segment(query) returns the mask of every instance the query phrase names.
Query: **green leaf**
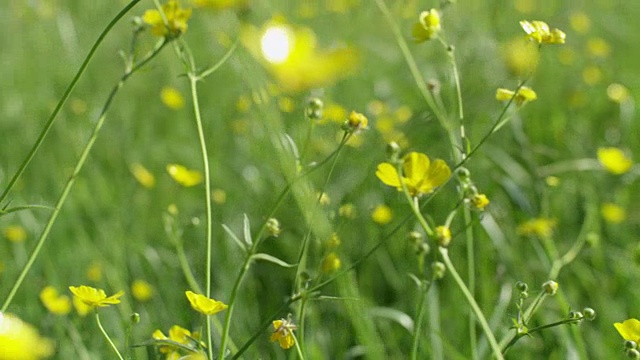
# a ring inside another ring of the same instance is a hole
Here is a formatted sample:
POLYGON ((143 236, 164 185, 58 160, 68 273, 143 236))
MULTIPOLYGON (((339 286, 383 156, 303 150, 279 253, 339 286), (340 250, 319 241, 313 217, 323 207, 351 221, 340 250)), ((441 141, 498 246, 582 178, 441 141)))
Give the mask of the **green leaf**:
POLYGON ((242 250, 246 252, 247 250, 244 243, 238 238, 235 234, 226 224, 222 224, 222 226, 225 231, 234 241, 242 250))
POLYGON ((255 253, 251 258, 255 260, 262 260, 274 263, 275 264, 285 268, 291 268, 296 266, 296 264, 289 264, 278 258, 268 254, 262 253, 255 253))
POLYGON ((244 237, 245 243, 249 246, 253 245, 252 244, 252 239, 250 225, 250 221, 248 217, 245 212, 245 214, 243 214, 244 220, 243 218, 244 228, 244 237))

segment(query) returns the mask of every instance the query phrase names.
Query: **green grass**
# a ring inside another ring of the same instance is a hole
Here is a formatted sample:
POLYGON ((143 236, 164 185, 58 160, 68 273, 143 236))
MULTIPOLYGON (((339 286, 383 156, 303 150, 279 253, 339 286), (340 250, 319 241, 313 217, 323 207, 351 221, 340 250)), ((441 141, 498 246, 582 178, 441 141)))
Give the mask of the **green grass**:
MULTIPOLYGON (((335 231, 342 241, 337 251, 344 271, 306 303, 303 348, 307 358, 409 358, 412 344, 412 326, 421 296, 409 273, 430 280, 431 263, 438 252, 433 240, 423 273, 406 234, 421 228, 402 194, 375 178, 376 165, 387 160, 385 135, 377 128, 387 115, 376 112, 372 102, 382 102, 390 114, 403 106, 411 110, 410 120, 394 125, 404 135, 403 152, 420 151, 455 166, 459 154, 423 98, 389 24, 374 1, 322 1, 315 17, 300 17, 297 1, 253 1, 249 12, 195 10, 183 39, 190 46, 199 71, 215 64, 229 49, 217 40, 221 32, 236 40, 243 22, 259 27, 274 15, 283 14, 288 22, 313 29, 321 49, 347 44, 360 52, 357 72, 322 89, 272 95, 268 90, 274 81, 247 49, 241 45, 219 69, 197 85, 213 186, 226 192, 225 202, 213 202, 211 297, 227 303, 245 256, 221 226, 225 224, 241 237, 246 213, 254 237, 295 175, 295 163, 281 136, 288 134, 303 154, 302 165, 322 161, 338 148, 342 133, 339 122, 318 122, 306 144, 310 121, 304 114, 310 96, 320 97, 327 109, 331 103, 366 114, 370 129, 355 135, 362 145, 342 147, 332 172, 333 158, 292 186, 275 213, 283 233, 260 244, 257 250, 295 265, 303 242, 308 241, 307 270, 312 286, 329 277, 318 272, 327 240, 335 231), (393 209, 393 220, 384 226, 374 223, 370 213, 381 203, 393 209), (353 219, 339 216, 339 207, 352 202, 357 214, 353 219), (329 3, 353 4, 344 14, 330 11, 329 3), (325 191, 331 200, 329 205, 316 205, 316 192, 325 191), (277 105, 284 97, 293 101, 293 112, 283 112, 277 105), (239 98, 254 99, 246 112, 236 107, 239 98)), ((599 168, 578 171, 562 164, 571 160, 596 159, 597 148, 615 145, 637 160, 640 149, 635 111, 640 79, 637 69, 640 2, 594 1, 581 4, 546 5, 531 1, 497 1, 492 3, 468 0, 447 6, 442 13, 443 36, 455 47, 467 133, 472 147, 477 145, 498 118, 504 105, 494 99, 497 87, 515 89, 521 79, 510 72, 502 50, 508 41, 524 36, 519 20, 542 20, 567 32, 566 45, 542 45, 539 64, 528 83, 539 97, 519 110, 509 109, 511 121, 491 136, 465 164, 476 187, 492 201, 484 213, 471 212, 476 299, 498 340, 510 334, 518 296, 516 280, 529 284, 529 304, 539 293, 550 272, 549 245, 563 255, 581 238, 587 245, 555 276, 561 291, 546 300, 529 323, 529 329, 565 318, 570 310, 596 309, 596 320, 544 330, 519 341, 506 355, 507 359, 624 358, 623 342, 612 323, 639 316, 640 302, 637 231, 640 218, 638 167, 619 177, 599 168), (558 224, 549 242, 517 233, 519 224, 536 217, 555 218, 558 224), (621 224, 606 222, 599 213, 603 202, 619 204, 628 215, 621 224), (614 82, 628 87, 632 101, 621 106, 607 98, 607 87, 614 82), (597 37, 607 42, 611 51, 601 58, 588 53, 588 43, 597 37), (588 15, 592 26, 583 34, 572 27, 570 18, 580 11, 588 15), (602 70, 601 80, 588 84, 582 76, 590 65, 602 70), (556 175, 560 185, 547 186, 545 175, 556 175), (517 4, 532 3, 531 13, 517 10, 517 4)), ((142 321, 133 328, 132 343, 146 343, 156 328, 167 332, 174 323, 196 331, 203 319, 190 308, 183 291, 190 289, 162 220, 170 203, 180 210, 176 218, 188 263, 199 285, 205 290, 206 214, 203 184, 188 189, 173 182, 164 167, 173 162, 204 171, 186 71, 171 44, 125 83, 108 111, 105 124, 43 248, 7 311, 38 327, 41 334, 56 341, 56 358, 115 358, 91 317, 49 315, 37 295, 48 284, 69 295, 67 286, 84 284, 105 289, 108 295, 125 289, 122 304, 100 310, 102 323, 120 350, 124 351, 125 325, 132 311, 140 314, 142 321), (171 110, 162 103, 159 93, 164 86, 176 87, 187 100, 184 109, 171 110), (138 278, 153 284, 156 293, 147 303, 134 300, 129 285, 138 278), (142 163, 156 178, 156 187, 147 190, 136 181, 129 170, 132 163, 142 163), (99 281, 88 280, 86 273, 91 264, 100 264, 104 273, 99 281)), ((100 32, 128 1, 111 2, 8 1, 0 4, 0 41, 4 46, 0 62, 0 191, 17 170, 100 32)), ((153 1, 142 1, 113 28, 97 51, 35 157, 1 207, 55 204, 96 122, 104 102, 124 70, 118 51, 129 49, 132 17, 154 7, 153 1)), ((272 329, 261 330, 262 323, 291 314, 299 325, 299 301, 275 315, 295 290, 296 269, 258 260, 252 264, 238 290, 229 336, 236 349, 260 331, 243 358, 296 358, 296 349, 283 350, 269 340, 272 329)), ((469 359, 473 350, 469 332, 469 307, 449 271, 428 290, 417 358, 469 359)), ((447 54, 436 40, 415 44, 410 31, 420 12, 436 5, 416 1, 386 2, 425 80, 437 79, 447 119, 457 119, 457 93, 447 54)), ((16 224, 27 230, 27 241, 15 244, 0 237, 0 301, 4 302, 52 213, 47 209, 31 209, 0 216, 0 231, 16 224)), ((432 197, 422 197, 422 213, 432 225, 442 225, 461 200, 455 177, 432 197)), ((468 283, 468 244, 462 207, 450 226, 454 237, 448 251, 461 277, 468 283)), ((492 354, 480 325, 475 326, 478 358, 490 358, 492 354)), ((156 40, 145 31, 140 37, 140 55, 151 49, 156 40)), ((133 351, 137 359, 154 359, 143 347, 133 351)), ((217 353, 221 333, 213 329, 214 357, 217 353)), ((224 324, 225 312, 213 316, 224 324)))

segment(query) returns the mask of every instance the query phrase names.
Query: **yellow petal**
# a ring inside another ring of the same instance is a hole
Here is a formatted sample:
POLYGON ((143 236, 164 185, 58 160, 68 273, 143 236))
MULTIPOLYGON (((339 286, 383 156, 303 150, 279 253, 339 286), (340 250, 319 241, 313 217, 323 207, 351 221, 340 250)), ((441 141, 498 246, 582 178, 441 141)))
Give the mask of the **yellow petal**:
POLYGON ((415 152, 411 152, 404 157, 403 169, 404 173, 403 175, 407 178, 409 183, 413 184, 417 183, 420 179, 424 177, 430 167, 430 160, 427 155, 420 153, 415 152))
POLYGON ((401 184, 398 173, 396 169, 392 164, 388 163, 379 164, 376 172, 376 176, 385 184, 389 186, 400 188, 401 184))
POLYGON ((625 340, 629 340, 633 341, 638 342, 640 341, 640 321, 634 318, 625 320, 623 323, 614 323, 614 326, 620 334, 625 340))

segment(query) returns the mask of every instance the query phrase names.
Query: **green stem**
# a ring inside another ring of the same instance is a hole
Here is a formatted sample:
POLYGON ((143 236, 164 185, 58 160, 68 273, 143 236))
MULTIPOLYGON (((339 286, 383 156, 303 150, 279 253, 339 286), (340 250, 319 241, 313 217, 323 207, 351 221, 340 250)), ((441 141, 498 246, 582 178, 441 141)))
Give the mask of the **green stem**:
POLYGON ((101 332, 113 350, 117 355, 120 360, 124 360, 124 359, 111 339, 104 329, 100 321, 99 314, 97 308, 96 308, 95 312, 96 318, 96 322, 101 332))
POLYGON ((475 315, 483 330, 496 359, 500 360, 504 358, 501 350, 490 327, 477 303, 459 275, 449 257, 447 248, 439 247, 439 251, 448 270, 451 274, 475 315))
POLYGON ((427 284, 422 284, 419 289, 421 293, 419 297, 419 301, 417 309, 417 313, 415 322, 414 327, 414 332, 412 342, 412 348, 410 358, 412 360, 418 359, 418 352, 421 332, 420 332, 424 317, 425 310, 425 306, 426 298, 434 278, 427 284))
POLYGON ((91 151, 99 133, 106 119, 106 113, 115 97, 117 93, 123 86, 127 79, 159 53, 166 44, 166 41, 162 41, 157 45, 155 49, 144 58, 133 66, 126 70, 119 81, 111 91, 102 109, 98 120, 88 141, 87 142, 73 171, 57 201, 51 214, 39 238, 35 247, 26 264, 12 288, 0 311, 4 312, 11 303, 12 300, 34 263, 47 239, 50 231, 71 190, 91 151))
MULTIPOLYGON (((475 245, 473 227, 468 225, 465 232, 466 236, 467 268, 468 266, 468 285, 471 295, 475 297, 475 245)), ((471 353, 473 359, 477 359, 477 350, 476 319, 472 312, 469 317, 469 337, 471 353)), ((463 211, 465 225, 466 224, 471 224, 471 210, 465 205, 463 211)))
POLYGON ((117 22, 137 4, 141 0, 132 0, 129 4, 122 9, 109 23, 102 32, 91 48, 80 67, 51 114, 39 136, 21 165, 7 185, 0 197, 0 204, 5 200, 9 193, 25 170, 43 142, 52 126, 57 115, 75 87, 81 76, 89 64, 95 52, 106 36, 117 22))
POLYGON ((293 332, 292 333, 293 338, 294 336, 294 341, 296 349, 299 359, 304 360, 305 358, 304 353, 303 353, 301 348, 300 343, 293 332))

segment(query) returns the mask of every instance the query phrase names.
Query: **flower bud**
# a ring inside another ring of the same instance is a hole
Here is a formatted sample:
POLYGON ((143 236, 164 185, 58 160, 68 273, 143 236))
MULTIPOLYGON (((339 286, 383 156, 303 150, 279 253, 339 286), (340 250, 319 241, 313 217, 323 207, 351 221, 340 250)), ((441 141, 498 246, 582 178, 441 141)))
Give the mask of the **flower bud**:
POLYGON ((580 320, 584 317, 582 313, 578 311, 570 311, 568 317, 569 319, 580 320))
POLYGON ((438 261, 434 261, 431 266, 433 273, 435 279, 442 279, 444 276, 446 272, 446 267, 444 263, 438 261))
POLYGON ((640 359, 640 352, 636 349, 627 349, 626 354, 628 358, 633 359, 640 359))
POLYGON ((323 101, 318 98, 314 97, 309 100, 309 101, 307 105, 306 112, 306 116, 311 120, 319 120, 322 118, 323 106, 323 101))
POLYGON ((525 283, 521 281, 517 281, 515 285, 516 289, 520 292, 527 292, 528 290, 528 285, 525 283))
POLYGON ((451 232, 448 226, 439 226, 434 230, 436 231, 437 241, 438 245, 442 247, 446 247, 450 244, 451 240, 451 232))
POLYGON ((132 313, 130 316, 130 320, 133 325, 134 323, 134 325, 139 323, 141 319, 139 313, 132 313))
POLYGON ((638 345, 637 344, 635 341, 630 340, 626 340, 624 344, 625 349, 636 349, 638 345))
POLYGON ((281 231, 279 221, 275 218, 269 218, 266 223, 265 228, 269 235, 275 237, 279 235, 281 231))
POLYGON ((596 316, 596 313, 594 309, 587 307, 583 309, 583 312, 584 318, 590 321, 594 320, 596 316))
POLYGON ((545 293, 552 296, 556 294, 559 287, 558 283, 552 280, 549 280, 542 285, 542 288, 545 293))

